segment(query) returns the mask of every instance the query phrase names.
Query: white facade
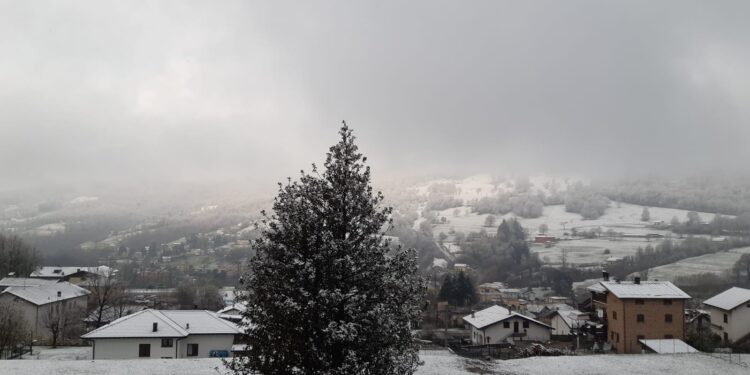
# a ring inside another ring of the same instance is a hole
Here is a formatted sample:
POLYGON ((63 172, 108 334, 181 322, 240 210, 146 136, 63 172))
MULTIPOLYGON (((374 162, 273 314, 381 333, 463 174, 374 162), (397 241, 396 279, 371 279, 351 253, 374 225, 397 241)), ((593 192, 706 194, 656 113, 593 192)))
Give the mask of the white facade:
POLYGON ((472 343, 476 345, 491 344, 496 344, 506 342, 509 337, 516 341, 549 341, 550 337, 550 328, 530 320, 517 316, 513 316, 504 320, 482 328, 477 328, 471 325, 471 333, 472 343))
POLYGON ((565 320, 560 314, 555 314, 550 323, 554 330, 554 335, 571 335, 571 328, 565 320))
POLYGON ((146 309, 118 319, 109 324, 94 330, 81 337, 93 343, 93 359, 170 358, 192 358, 225 357, 230 355, 235 336, 242 333, 239 327, 235 324, 220 318, 218 313, 202 310, 156 310, 146 309))
POLYGON ((42 304, 32 302, 10 293, 2 293, 0 296, 0 303, 7 303, 19 310, 24 318, 24 322, 33 339, 40 344, 52 343, 52 332, 46 327, 48 318, 58 315, 50 310, 54 309, 58 309, 54 311, 66 310, 70 312, 75 320, 84 318, 87 305, 87 296, 83 295, 42 304))
POLYGON ((171 341, 171 346, 162 346, 162 338, 125 338, 93 339, 92 359, 117 359, 158 358, 208 358, 212 351, 225 351, 230 353, 234 339, 234 335, 210 335, 192 335, 182 338, 165 338, 171 341), (187 357, 187 350, 188 344, 198 344, 198 350, 197 355, 187 357), (139 350, 141 344, 149 344, 149 356, 141 358, 139 350))
POLYGON ((717 334, 725 341, 736 341, 750 334, 750 290, 736 287, 733 287, 705 301, 704 302, 704 307, 710 314, 712 331, 717 334))
POLYGON ((750 334, 750 301, 737 307, 732 310, 728 311, 715 307, 706 305, 705 309, 710 312, 711 325, 713 331, 725 340, 735 341, 749 334, 750 334), (723 320, 726 314, 726 322, 723 320))

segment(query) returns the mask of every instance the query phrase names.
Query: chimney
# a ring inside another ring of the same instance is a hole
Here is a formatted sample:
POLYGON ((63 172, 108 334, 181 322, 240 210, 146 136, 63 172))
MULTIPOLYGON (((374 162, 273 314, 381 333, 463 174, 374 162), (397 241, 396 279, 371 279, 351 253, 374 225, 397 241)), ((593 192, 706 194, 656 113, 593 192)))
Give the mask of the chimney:
POLYGON ((154 322, 152 326, 152 332, 157 332, 158 327, 158 323, 156 322, 154 322))
POLYGON ((635 276, 634 279, 634 284, 639 285, 641 280, 641 277, 639 276, 635 276))
POLYGON ((186 329, 188 329, 189 331, 190 327, 189 323, 186 323, 186 329))
POLYGON ((602 273, 603 281, 609 281, 609 274, 605 269, 602 273))
POLYGON ((61 291, 57 291, 57 297, 60 298, 61 296, 61 291))

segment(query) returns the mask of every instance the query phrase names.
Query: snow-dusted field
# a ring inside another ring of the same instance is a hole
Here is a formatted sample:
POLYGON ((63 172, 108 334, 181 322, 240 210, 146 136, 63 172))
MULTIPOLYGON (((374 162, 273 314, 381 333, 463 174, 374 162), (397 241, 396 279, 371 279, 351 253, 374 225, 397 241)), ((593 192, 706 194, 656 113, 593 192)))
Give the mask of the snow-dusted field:
POLYGON ((745 247, 712 254, 708 254, 696 257, 688 258, 669 264, 654 268, 649 270, 649 278, 654 279, 674 281, 677 277, 693 275, 703 273, 713 273, 718 275, 722 275, 730 271, 742 254, 750 253, 750 247, 745 247))
MULTIPOLYGON (((571 228, 586 230, 600 226, 605 231, 610 228, 618 232, 633 234, 655 233, 668 234, 668 231, 662 231, 646 228, 647 223, 641 221, 642 206, 620 203, 619 207, 614 202, 602 217, 592 220, 584 220, 579 214, 566 212, 564 205, 545 206, 541 217, 531 219, 517 218, 523 227, 527 229, 532 236, 536 233, 540 225, 544 224, 548 226, 550 235, 561 237, 565 231, 570 232, 571 228)), ((451 228, 463 232, 477 232, 482 229, 494 231, 503 218, 512 218, 514 214, 509 214, 499 217, 494 228, 484 227, 485 220, 488 215, 472 213, 465 207, 458 207, 458 216, 454 216, 454 208, 440 211, 440 216, 446 217, 449 222, 445 224, 436 225, 433 230, 436 234, 442 232, 447 233, 451 228)), ((689 211, 677 209, 654 207, 649 208, 651 222, 662 221, 669 223, 673 217, 677 217, 680 221, 685 221, 689 211)), ((698 213, 703 221, 711 221, 715 215, 710 213, 698 213)))
MULTIPOLYGON (((622 203, 618 205, 613 203, 603 217, 593 220, 583 220, 579 214, 566 212, 563 205, 545 206, 542 217, 531 219, 517 218, 523 227, 529 231, 530 236, 535 236, 540 225, 547 224, 550 235, 559 237, 575 228, 580 231, 600 227, 604 233, 611 229, 621 233, 643 235, 649 233, 657 233, 666 236, 673 235, 670 231, 647 228, 648 223, 642 222, 641 217, 643 207, 622 203)), ((606 238, 602 239, 581 239, 561 241, 552 247, 533 246, 532 251, 537 253, 546 264, 561 265, 563 248, 566 252, 566 261, 570 264, 582 265, 599 264, 611 257, 622 257, 634 254, 638 248, 658 244, 658 240, 647 241, 643 238, 625 238, 615 241, 606 238), (607 255, 604 250, 609 250, 607 255)), ((436 225, 433 229, 434 234, 448 233, 452 230, 466 233, 484 230, 493 233, 503 218, 515 217, 511 214, 499 217, 495 227, 484 227, 487 214, 479 215, 471 212, 466 206, 442 211, 439 215, 447 218, 448 223, 436 225)), ((668 223, 674 216, 684 222, 689 211, 669 208, 649 207, 651 222, 662 220, 668 223)), ((715 214, 699 213, 704 222, 712 220, 715 214)), ((673 240, 680 241, 676 237, 672 236, 673 240)))
MULTIPOLYGON (((670 374, 693 375, 719 374, 728 375, 748 373, 748 369, 721 359, 702 354, 684 355, 608 355, 561 357, 539 357, 515 360, 487 362, 463 358, 444 352, 431 352, 423 352, 420 357, 424 363, 416 373, 420 375, 454 375, 487 374, 521 375, 532 374, 586 375, 593 374, 670 374)), ((100 374, 126 375, 139 374, 173 375, 180 374, 228 374, 219 359, 184 359, 174 360, 151 359, 147 360, 46 360, 30 361, 16 360, 0 361, 0 373, 10 375, 43 374, 47 375, 100 374)))

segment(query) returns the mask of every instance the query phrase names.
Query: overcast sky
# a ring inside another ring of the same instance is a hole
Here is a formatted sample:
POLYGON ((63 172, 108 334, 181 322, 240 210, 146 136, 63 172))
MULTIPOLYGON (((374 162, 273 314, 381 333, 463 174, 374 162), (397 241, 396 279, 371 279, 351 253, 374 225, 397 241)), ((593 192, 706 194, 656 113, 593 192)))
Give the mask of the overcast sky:
POLYGON ((750 168, 750 21, 749 1, 487 1, 366 1, 316 2, 146 1, 96 1, 0 1, 0 174, 3 188, 49 183, 184 180, 236 180, 273 188, 274 182, 322 159, 343 118, 354 128, 377 176, 393 176, 434 173, 546 173, 583 175, 649 173, 683 173, 717 168, 746 171, 750 168))

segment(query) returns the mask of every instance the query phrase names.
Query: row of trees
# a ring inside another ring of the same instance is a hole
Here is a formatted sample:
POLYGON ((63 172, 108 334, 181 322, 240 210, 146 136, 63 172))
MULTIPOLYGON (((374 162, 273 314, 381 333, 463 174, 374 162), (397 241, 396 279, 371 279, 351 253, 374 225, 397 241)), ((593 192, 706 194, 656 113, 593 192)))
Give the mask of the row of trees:
POLYGON ((468 264, 478 271, 480 280, 489 281, 507 281, 512 282, 527 279, 535 272, 539 270, 541 263, 535 254, 531 254, 526 238, 526 233, 518 221, 514 219, 507 219, 502 221, 498 228, 495 236, 490 236, 484 231, 469 233, 463 241, 462 246, 464 252, 458 260, 468 264))
POLYGON ((733 248, 750 245, 750 241, 746 239, 733 239, 723 242, 715 242, 705 238, 697 237, 689 237, 678 244, 670 240, 665 240, 655 246, 649 245, 643 248, 639 248, 635 255, 625 257, 620 261, 608 267, 609 272, 614 276, 622 278, 633 272, 637 272, 678 261, 682 259, 727 250, 733 248))
POLYGON ((453 306, 470 306, 478 302, 478 298, 472 280, 463 273, 465 272, 459 272, 457 276, 449 273, 445 276, 437 299, 441 301, 446 301, 453 306))
POLYGON ((18 276, 22 275, 25 276, 31 273, 40 263, 40 258, 36 250, 26 243, 20 238, 16 236, 7 236, 0 234, 0 279, 12 273, 18 276))
POLYGON ((750 211, 750 182, 746 177, 726 176, 694 176, 684 178, 670 179, 655 177, 640 179, 623 179, 602 184, 596 186, 597 191, 614 200, 643 206, 664 207, 706 212, 715 212, 732 215, 739 215, 750 211))
POLYGON ((610 201, 591 187, 583 185, 579 182, 569 188, 566 194, 564 203, 566 211, 580 214, 585 219, 595 219, 603 215, 610 204, 610 201))
POLYGON ((484 197, 472 202, 472 206, 477 213, 482 214, 490 214, 503 215, 511 212, 520 217, 529 218, 536 218, 542 215, 545 203, 543 194, 539 193, 535 194, 527 192, 521 193, 502 193, 494 197, 484 197))

